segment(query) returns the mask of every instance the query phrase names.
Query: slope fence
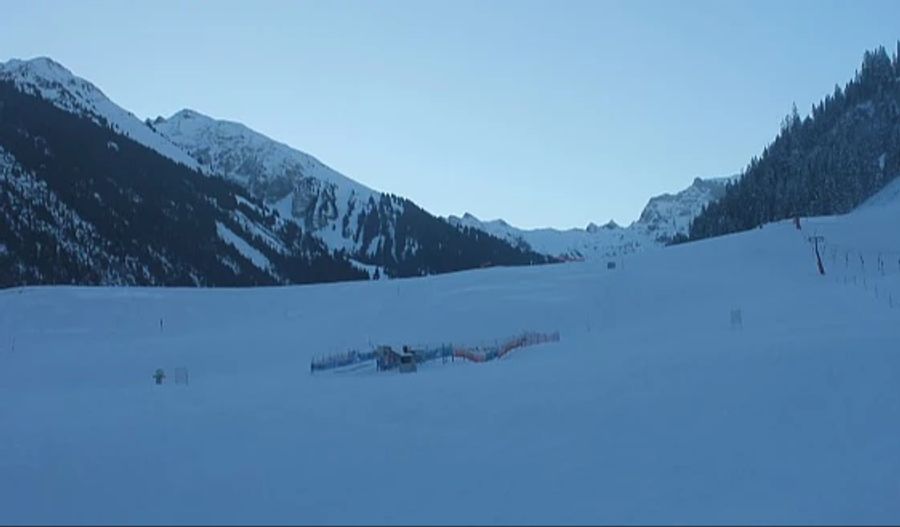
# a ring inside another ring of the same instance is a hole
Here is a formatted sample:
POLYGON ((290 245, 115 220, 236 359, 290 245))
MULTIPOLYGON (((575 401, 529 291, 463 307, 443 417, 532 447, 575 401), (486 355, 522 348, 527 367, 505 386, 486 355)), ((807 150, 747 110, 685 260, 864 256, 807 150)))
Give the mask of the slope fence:
MULTIPOLYGON (((412 348, 407 351, 414 356, 415 363, 423 363, 440 359, 444 361, 458 359, 477 363, 481 363, 503 358, 514 350, 530 346, 551 342, 557 342, 561 339, 559 332, 543 333, 531 331, 527 331, 502 341, 502 343, 482 346, 456 346, 449 344, 412 348)), ((355 350, 312 358, 310 366, 310 372, 330 370, 352 367, 357 367, 367 363, 374 365, 378 357, 378 347, 372 350, 363 352, 355 350)))
POLYGON ((836 243, 823 236, 818 243, 825 276, 834 283, 859 289, 868 294, 877 302, 890 309, 900 310, 900 250, 862 248, 843 243, 836 243))
POLYGON ((548 342, 559 342, 559 331, 547 334, 534 332, 527 332, 507 340, 500 345, 480 347, 455 347, 453 350, 453 357, 479 363, 502 358, 510 352, 516 349, 548 342))

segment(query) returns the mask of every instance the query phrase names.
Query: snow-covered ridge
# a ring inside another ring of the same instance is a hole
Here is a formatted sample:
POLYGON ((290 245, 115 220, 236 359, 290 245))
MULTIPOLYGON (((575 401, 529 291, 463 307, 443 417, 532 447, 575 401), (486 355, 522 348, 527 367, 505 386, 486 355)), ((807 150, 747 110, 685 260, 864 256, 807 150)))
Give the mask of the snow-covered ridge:
POLYGON ((691 221, 698 216, 706 205, 721 198, 724 194, 728 184, 736 182, 739 178, 739 174, 735 176, 704 179, 695 178, 690 186, 674 194, 667 193, 651 198, 643 210, 639 218, 631 227, 641 230, 655 238, 665 241, 671 240, 677 235, 687 235, 689 230, 691 221))
MULTIPOLYGON (((351 259, 361 265, 382 268, 390 277, 399 273, 412 275, 456 270, 460 263, 486 258, 479 248, 486 249, 496 241, 480 238, 473 247, 457 236, 449 243, 432 233, 449 229, 444 222, 421 211, 403 198, 371 189, 335 171, 314 157, 252 130, 243 124, 210 118, 192 110, 182 110, 169 117, 143 121, 113 103, 96 87, 50 59, 40 58, 27 61, 12 60, 0 66, 0 79, 65 111, 134 139, 161 154, 208 175, 228 179, 242 186, 266 207, 266 218, 271 208, 292 225, 286 229, 293 231, 295 222, 304 233, 322 242, 330 257, 351 259), (415 260, 425 247, 443 254, 415 260)), ((234 231, 237 224, 256 233, 253 238, 279 253, 284 251, 281 243, 257 231, 264 228, 237 216, 227 226, 234 231)), ((502 262, 489 262, 494 265, 534 263, 544 259, 512 250, 501 257, 502 262)), ((109 140, 106 145, 109 150, 118 151, 122 142, 109 140)), ((222 261, 234 270, 236 263, 222 261)))
POLYGON ((329 248, 354 253, 364 249, 360 244, 358 228, 361 214, 371 210, 381 194, 339 173, 312 156, 268 137, 239 123, 215 119, 190 109, 184 109, 167 118, 159 117, 148 124, 188 154, 209 173, 228 178, 242 185, 277 210, 284 218, 291 218, 324 241, 329 248))
POLYGON ((152 122, 152 127, 213 172, 249 185, 268 181, 301 176, 314 178, 327 183, 349 188, 361 197, 368 198, 374 191, 332 169, 314 157, 268 137, 240 123, 215 119, 190 109, 183 109, 168 118, 159 117, 152 122))
POLYGON ((458 228, 467 227, 480 230, 520 247, 527 247, 537 252, 564 259, 573 259, 609 257, 632 253, 647 247, 658 245, 643 233, 621 227, 612 222, 601 227, 591 223, 584 229, 575 228, 566 230, 546 228, 525 230, 514 227, 503 220, 482 221, 473 215, 466 212, 462 217, 450 216, 447 221, 458 228))
POLYGON ((98 124, 107 126, 116 132, 152 149, 173 160, 196 170, 200 166, 188 155, 131 113, 112 102, 95 85, 75 75, 63 66, 47 57, 39 57, 28 60, 13 59, 0 64, 0 80, 12 81, 18 89, 26 93, 37 95, 50 102, 55 106, 68 112, 89 118, 98 124))
POLYGON ((689 187, 674 194, 667 193, 651 198, 639 218, 627 227, 621 227, 612 220, 601 226, 591 223, 584 229, 577 228, 562 230, 549 228, 535 229, 518 229, 501 219, 482 221, 467 212, 462 217, 450 216, 446 220, 457 227, 467 227, 480 230, 520 246, 526 246, 538 252, 562 258, 591 258, 615 256, 664 245, 678 235, 687 235, 690 223, 703 209, 709 203, 722 197, 728 184, 737 180, 738 176, 705 179, 696 178, 689 187))

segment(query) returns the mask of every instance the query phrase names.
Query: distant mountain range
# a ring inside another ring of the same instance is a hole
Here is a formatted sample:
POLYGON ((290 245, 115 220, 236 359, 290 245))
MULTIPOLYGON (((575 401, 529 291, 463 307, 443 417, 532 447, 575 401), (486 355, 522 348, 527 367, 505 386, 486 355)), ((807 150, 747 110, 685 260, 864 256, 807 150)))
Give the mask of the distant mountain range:
POLYGON ((678 194, 653 197, 639 220, 624 228, 612 224, 565 231, 516 229, 499 220, 484 223, 471 216, 438 218, 407 199, 371 189, 339 173, 312 156, 271 139, 239 123, 217 120, 189 109, 144 122, 111 101, 97 87, 48 58, 0 63, 0 286, 53 283, 225 286, 267 285, 422 275, 497 265, 528 265, 625 253, 663 245, 681 233, 704 206, 722 195, 727 179, 698 180, 678 194))
POLYGON ((661 247, 680 237, 687 236, 691 221, 709 204, 721 198, 725 193, 727 186, 736 182, 740 176, 706 179, 696 178, 689 187, 674 194, 664 194, 651 198, 638 219, 624 228, 611 221, 601 226, 592 223, 583 229, 576 228, 564 230, 546 228, 525 230, 514 227, 503 220, 482 221, 467 212, 462 217, 450 216, 447 221, 460 228, 466 227, 483 231, 519 247, 567 260, 576 259, 590 259, 620 256, 649 248, 661 247))

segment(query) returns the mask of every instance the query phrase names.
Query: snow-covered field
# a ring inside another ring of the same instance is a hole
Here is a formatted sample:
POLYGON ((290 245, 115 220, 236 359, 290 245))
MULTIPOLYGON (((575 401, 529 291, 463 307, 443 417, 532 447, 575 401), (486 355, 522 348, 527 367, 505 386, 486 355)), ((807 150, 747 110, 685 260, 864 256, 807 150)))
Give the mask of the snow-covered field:
POLYGON ((0 291, 0 523, 900 523, 900 243, 900 202, 895 196, 844 217, 804 220, 801 232, 788 221, 746 233, 634 255, 612 272, 600 261, 525 268, 490 269, 417 279, 246 290, 103 288, 28 288, 0 291), (561 342, 522 349, 491 363, 429 363, 414 374, 362 372, 309 374, 311 357, 374 344, 479 344, 523 331, 561 331, 561 342), (818 275, 809 235, 822 234, 826 277, 818 275), (190 385, 173 384, 175 367, 189 368, 190 385), (150 378, 157 367, 170 375, 160 387, 150 378), (743 327, 731 324, 732 310, 740 310, 743 327))

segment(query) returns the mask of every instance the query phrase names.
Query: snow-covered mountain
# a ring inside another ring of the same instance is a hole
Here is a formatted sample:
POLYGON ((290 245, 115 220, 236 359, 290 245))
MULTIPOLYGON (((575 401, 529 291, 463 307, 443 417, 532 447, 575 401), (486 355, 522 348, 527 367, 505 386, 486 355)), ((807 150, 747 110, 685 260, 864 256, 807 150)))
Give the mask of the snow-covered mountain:
POLYGON ((47 283, 207 285, 260 285, 430 274, 485 266, 543 263, 549 259, 477 231, 461 232, 401 197, 376 192, 330 169, 314 158, 276 142, 235 123, 218 122, 187 110, 154 124, 142 121, 110 100, 97 87, 48 58, 0 63, 0 285, 47 283))
POLYGON ((181 149, 210 173, 220 175, 239 183, 275 207, 284 217, 296 219, 303 226, 319 235, 333 249, 357 252, 370 248, 360 246, 359 227, 361 215, 375 206, 381 195, 332 169, 312 156, 269 138, 239 123, 216 119, 185 108, 166 119, 159 117, 148 124, 181 149))
POLYGON ((24 284, 243 286, 315 282, 368 278, 348 260, 333 255, 322 242, 273 212, 237 184, 198 172, 199 165, 172 143, 108 99, 91 83, 77 78, 60 65, 43 58, 25 62, 16 60, 0 65, 0 287, 24 284))
POLYGON ((737 176, 706 179, 696 178, 689 187, 674 194, 664 194, 651 198, 638 219, 625 228, 611 221, 601 226, 591 223, 584 229, 575 228, 566 230, 548 228, 536 229, 519 229, 500 219, 483 222, 468 212, 461 217, 451 216, 446 219, 455 226, 480 230, 523 248, 530 248, 542 254, 565 259, 587 259, 620 256, 644 249, 663 246, 679 235, 687 235, 691 220, 699 214, 707 204, 718 199, 723 195, 728 184, 737 180, 737 176))
POLYGON ((658 242, 667 243, 679 235, 688 236, 691 221, 701 213, 704 207, 724 196, 727 186, 739 180, 739 174, 728 177, 712 178, 705 179, 695 178, 690 186, 674 194, 667 193, 651 198, 638 219, 629 227, 644 233, 658 242))
MULTIPOLYGON (((433 258, 418 254, 426 247, 433 253, 456 252, 444 235, 435 237, 432 231, 441 230, 440 219, 432 217, 407 200, 374 190, 332 169, 314 157, 261 134, 239 123, 215 119, 185 108, 168 118, 142 121, 107 98, 100 89, 47 57, 24 61, 15 59, 0 65, 0 80, 12 81, 20 91, 39 96, 59 108, 105 126, 189 168, 237 182, 283 217, 294 220, 306 231, 321 239, 330 250, 344 253, 361 268, 386 270, 390 275, 417 274, 447 270, 426 261, 433 258), (432 226, 411 229, 408 224, 423 222, 432 226)), ((628 253, 669 240, 677 233, 684 233, 691 218, 725 186, 719 180, 699 180, 679 194, 653 197, 639 220, 626 229, 613 224, 563 231, 552 229, 520 230, 500 220, 484 223, 468 213, 463 218, 449 217, 448 222, 456 227, 468 227, 504 241, 522 252, 532 251, 566 259, 628 253)), ((517 263, 534 263, 536 255, 499 254, 510 250, 495 246, 483 260, 517 263)), ((455 235, 469 236, 465 229, 455 235)), ((442 255, 432 259, 447 260, 442 255)))
POLYGON ((638 251, 649 245, 656 246, 644 233, 620 227, 612 221, 600 227, 592 223, 584 229, 575 228, 566 230, 560 230, 551 228, 529 229, 520 229, 510 225, 502 219, 482 221, 470 213, 466 213, 461 217, 449 216, 446 221, 459 228, 469 228, 483 231, 523 248, 529 248, 543 254, 565 260, 573 260, 620 256, 638 251))
POLYGON ((134 115, 114 103, 104 95, 102 91, 90 82, 76 76, 63 66, 47 57, 39 57, 31 60, 13 59, 0 64, 0 81, 10 81, 22 92, 38 96, 57 107, 71 113, 91 119, 96 124, 105 126, 175 161, 197 170, 200 166, 187 154, 164 137, 157 133, 134 115))
POLYGON ((222 176, 238 183, 286 217, 294 219, 305 229, 324 241, 330 249, 344 253, 360 265, 377 266, 393 276, 413 275, 454 270, 491 263, 539 263, 544 258, 525 247, 514 247, 502 240, 455 229, 439 218, 432 216, 408 200, 373 190, 335 171, 311 155, 274 140, 239 123, 214 119, 192 110, 182 110, 167 118, 159 117, 147 124, 189 154, 208 173, 222 176))
MULTIPOLYGON (((382 207, 378 206, 383 195, 335 171, 312 156, 269 138, 239 123, 214 119, 192 110, 182 110, 168 118, 159 117, 147 124, 186 152, 209 173, 222 175, 243 185, 253 193, 324 240, 332 249, 345 251, 356 259, 373 264, 384 264, 376 258, 379 245, 396 246, 396 217, 404 213, 402 204, 388 202, 382 207), (373 214, 379 215, 379 222, 385 226, 372 237, 365 234, 366 217, 373 214)), ((591 224, 585 229, 556 230, 552 229, 521 230, 501 220, 482 222, 470 214, 446 219, 455 227, 467 227, 487 233, 524 250, 533 250, 546 255, 568 259, 629 253, 648 246, 656 246, 669 242, 676 234, 686 234, 690 222, 707 203, 720 197, 731 178, 697 179, 689 187, 675 194, 665 194, 652 198, 637 221, 625 229, 611 222, 601 227, 591 224)), ((422 243, 413 239, 408 246, 414 248, 422 243)), ((391 255, 395 259, 403 259, 402 251, 391 255)))

